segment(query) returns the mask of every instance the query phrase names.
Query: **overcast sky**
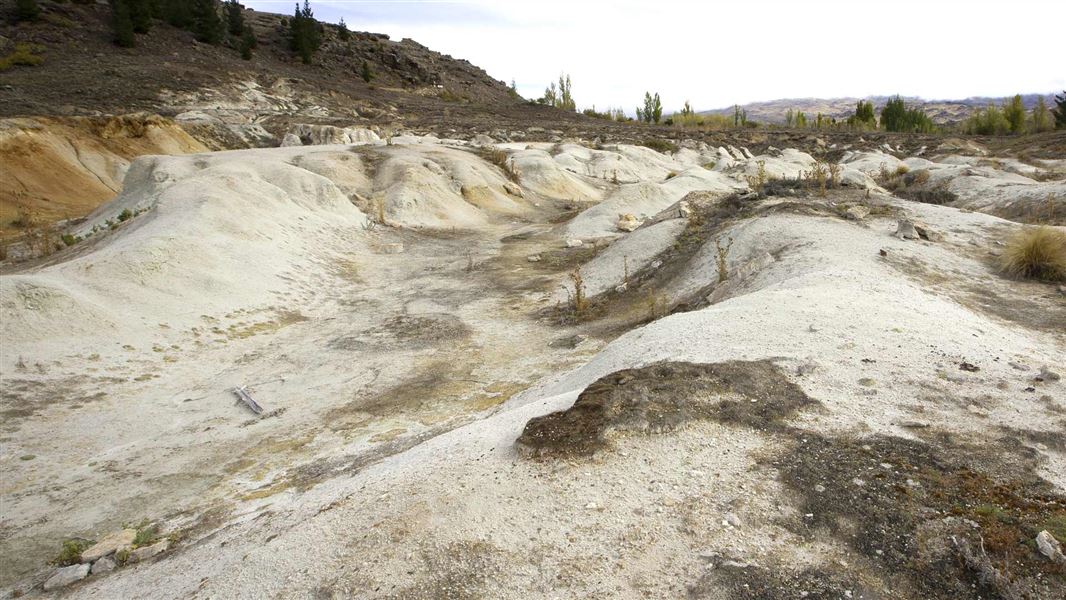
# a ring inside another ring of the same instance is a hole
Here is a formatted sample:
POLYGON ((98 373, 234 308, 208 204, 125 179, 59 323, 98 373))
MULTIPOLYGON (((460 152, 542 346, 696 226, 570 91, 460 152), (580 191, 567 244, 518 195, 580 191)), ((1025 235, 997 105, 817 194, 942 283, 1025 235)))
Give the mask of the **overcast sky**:
MULTIPOLYGON (((434 50, 471 61, 499 80, 515 81, 523 97, 539 97, 547 84, 562 72, 570 74, 578 107, 622 107, 631 113, 646 90, 659 91, 667 111, 679 108, 687 98, 699 110, 755 101, 804 97, 858 97, 895 94, 944 99, 1066 90, 1062 46, 1066 9, 1065 0, 953 1, 923 0, 816 0, 736 0, 725 2, 666 0, 564 1, 546 0, 449 1, 445 0, 313 0, 311 4, 318 20, 336 22, 343 17, 351 30, 387 33, 392 39, 411 38, 434 50)), ((294 0, 242 0, 245 5, 258 10, 292 13, 294 0)))

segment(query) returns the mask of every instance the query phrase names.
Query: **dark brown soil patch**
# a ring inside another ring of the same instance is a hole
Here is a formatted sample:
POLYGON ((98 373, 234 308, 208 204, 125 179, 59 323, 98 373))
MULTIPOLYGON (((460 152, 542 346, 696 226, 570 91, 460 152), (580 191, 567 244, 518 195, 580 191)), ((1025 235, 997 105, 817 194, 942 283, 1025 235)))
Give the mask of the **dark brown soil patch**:
POLYGON ((106 391, 82 391, 91 389, 93 385, 111 386, 124 380, 108 377, 99 378, 82 375, 61 378, 54 380, 38 380, 26 378, 5 379, 0 394, 0 431, 11 433, 19 430, 24 420, 31 418, 46 409, 63 407, 73 410, 81 409, 83 405, 107 399, 106 391))
POLYGON ((786 486, 800 498, 800 518, 789 525, 797 533, 810 539, 828 533, 879 567, 869 575, 880 580, 898 598, 946 599, 965 598, 1052 598, 1066 595, 1066 567, 1054 564, 1036 552, 1033 541, 1038 532, 1066 525, 1066 498, 1033 473, 1039 456, 1010 436, 991 443, 969 444, 944 435, 926 442, 886 436, 828 438, 812 432, 794 432, 793 444, 773 463, 786 486))
POLYGON ((783 370, 768 361, 743 362, 732 361, 717 364, 664 363, 612 373, 591 384, 569 409, 530 419, 516 443, 522 453, 539 458, 587 456, 611 447, 611 439, 620 434, 654 434, 672 431, 693 420, 713 420, 723 423, 770 431, 779 429, 781 421, 803 408, 816 403, 786 377, 783 370))
POLYGON ((837 600, 848 597, 857 598, 879 597, 863 593, 857 582, 848 580, 838 574, 819 569, 806 569, 802 571, 792 571, 785 569, 771 569, 761 566, 733 564, 728 562, 710 571, 689 589, 689 597, 694 598, 720 598, 722 594, 731 599, 790 600, 801 598, 805 600, 837 600))

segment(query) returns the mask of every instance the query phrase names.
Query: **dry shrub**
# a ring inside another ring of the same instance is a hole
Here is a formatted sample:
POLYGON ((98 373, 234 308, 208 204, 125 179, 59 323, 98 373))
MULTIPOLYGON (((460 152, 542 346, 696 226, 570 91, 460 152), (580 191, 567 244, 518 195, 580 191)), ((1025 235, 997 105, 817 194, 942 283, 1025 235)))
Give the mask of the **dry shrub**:
POLYGON ((715 243, 717 252, 716 261, 719 283, 725 282, 728 278, 728 272, 727 259, 728 253, 733 243, 733 239, 731 237, 723 248, 720 238, 716 238, 715 243))
POLYGON ((509 160, 509 152, 495 147, 485 147, 480 150, 479 154, 484 160, 497 166, 513 181, 517 182, 519 173, 513 160, 509 160))
POLYGON ((746 179, 749 186, 754 192, 758 193, 762 192, 769 179, 765 166, 765 161, 759 160, 761 161, 757 161, 758 169, 754 176, 745 176, 746 179))
POLYGON ((1017 277, 1024 277, 1049 281, 1066 281, 1066 232, 1050 227, 1043 226, 1024 230, 1015 235, 1008 243, 1000 259, 1000 267, 1004 273, 1017 277))
POLYGON ((579 314, 583 313, 588 306, 588 301, 585 292, 582 275, 579 269, 575 269, 568 274, 574 286, 574 294, 572 298, 574 313, 579 314))

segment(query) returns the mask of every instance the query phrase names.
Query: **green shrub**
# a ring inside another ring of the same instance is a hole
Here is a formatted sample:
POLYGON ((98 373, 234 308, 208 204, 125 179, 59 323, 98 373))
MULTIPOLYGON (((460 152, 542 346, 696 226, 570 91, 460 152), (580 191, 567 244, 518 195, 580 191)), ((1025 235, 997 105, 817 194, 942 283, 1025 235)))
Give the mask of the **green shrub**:
POLYGON ((131 552, 129 548, 122 548, 115 553, 115 560, 118 565, 124 565, 128 562, 131 552))
POLYGON ((44 57, 35 53, 41 51, 41 46, 25 43, 17 43, 14 50, 6 56, 0 58, 0 71, 5 71, 10 69, 15 66, 35 66, 44 62, 44 57))
POLYGON ((250 27, 246 26, 242 35, 239 47, 241 58, 245 60, 250 60, 252 57, 252 51, 259 45, 253 31, 250 27))
POLYGON ((82 552, 89 548, 92 544, 90 540, 75 539, 71 539, 63 542, 62 548, 60 552, 52 562, 59 566, 68 566, 80 563, 82 552))
POLYGON ((116 45, 123 47, 133 47, 135 43, 134 27, 128 0, 111 0, 111 21, 113 40, 116 45))
POLYGON ((224 27, 216 7, 216 0, 191 0, 192 24, 192 30, 198 41, 214 45, 218 45, 223 40, 224 27))
POLYGON ((1007 133, 1010 129, 1010 123, 1000 108, 993 104, 989 104, 988 108, 976 110, 964 123, 963 128, 965 133, 980 135, 1002 135, 1007 133))
POLYGON ((150 524, 146 522, 142 522, 137 528, 135 537, 132 544, 134 548, 149 545, 155 541, 158 537, 158 526, 155 524, 150 524))
POLYGON ((1054 123, 1052 113, 1048 108, 1045 100, 1043 96, 1039 96, 1036 104, 1031 112, 1030 117, 1029 130, 1034 133, 1046 132, 1054 129, 1054 123))
POLYGON ((175 27, 184 29, 190 27, 193 21, 193 15, 189 0, 160 0, 158 4, 158 12, 167 23, 175 27))
POLYGON ((649 148, 661 153, 675 153, 680 149, 676 144, 667 140, 656 138, 650 138, 642 141, 639 145, 649 148))
POLYGON ((243 36, 246 30, 243 19, 243 12, 242 7, 237 0, 226 0, 224 4, 224 10, 226 17, 226 23, 228 32, 234 36, 243 36))
POLYGON ((897 95, 888 101, 881 114, 881 127, 887 131, 896 132, 909 132, 930 133, 935 130, 935 126, 930 118, 919 108, 907 108, 901 96, 897 95))
POLYGON ((122 210, 118 217, 118 222, 124 222, 128 220, 134 216, 132 212, 128 208, 122 210))
POLYGON ((130 17, 134 33, 144 34, 151 30, 153 14, 156 10, 154 0, 125 0, 128 4, 130 17))
POLYGON ((15 15, 16 21, 32 21, 37 19, 40 14, 40 10, 37 4, 36 0, 16 0, 16 8, 15 15))

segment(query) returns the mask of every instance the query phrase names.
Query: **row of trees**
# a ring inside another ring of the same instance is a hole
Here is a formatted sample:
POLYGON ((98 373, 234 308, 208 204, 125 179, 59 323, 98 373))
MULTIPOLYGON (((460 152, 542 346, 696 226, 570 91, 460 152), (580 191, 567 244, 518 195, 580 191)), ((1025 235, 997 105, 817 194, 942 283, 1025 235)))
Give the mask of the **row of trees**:
POLYGON ((662 107, 659 95, 657 92, 653 95, 649 92, 645 93, 643 108, 639 107, 636 108, 637 121, 648 123, 659 123, 662 117, 662 107))
POLYGON ((560 74, 558 81, 558 86, 553 82, 546 88, 543 97, 537 100, 538 103, 560 109, 573 112, 576 111, 576 103, 571 93, 572 85, 571 80, 569 75, 560 74))
POLYGON ((179 28, 191 31, 200 42, 216 45, 221 44, 228 34, 241 41, 242 51, 244 46, 255 47, 254 35, 243 21, 243 7, 235 0, 227 0, 222 3, 225 22, 220 14, 217 0, 109 0, 111 9, 111 23, 115 43, 124 47, 136 46, 136 34, 148 33, 157 19, 179 28))
POLYGON ((1056 129, 1066 129, 1066 90, 1062 96, 1053 96, 1057 107, 1052 111, 1043 97, 1039 97, 1031 111, 1026 112, 1021 96, 1017 95, 999 106, 992 104, 985 108, 975 111, 964 124, 964 130, 968 133, 982 135, 998 135, 1047 132, 1056 129))
MULTIPOLYGON (((557 85, 554 81, 546 88, 543 96, 535 101, 536 103, 572 112, 576 112, 576 103, 572 94, 572 82, 569 74, 560 74, 557 85)), ((660 97, 658 93, 645 92, 643 105, 636 108, 637 121, 648 123, 661 123, 663 110, 660 97)), ((629 120, 621 109, 610 109, 604 113, 597 112, 593 107, 582 112, 588 116, 610 120, 623 121, 629 120)), ((686 103, 687 110, 691 111, 691 107, 686 103)), ((512 82, 512 91, 514 86, 512 82)))
MULTIPOLYGON (((198 41, 214 45, 223 43, 228 35, 243 57, 250 60, 252 51, 258 44, 254 34, 249 26, 244 23, 242 5, 236 0, 224 0, 221 4, 216 0, 109 0, 112 13, 112 26, 115 44, 129 48, 136 44, 136 34, 144 34, 150 30, 154 19, 162 20, 173 26, 193 32, 198 41)), ((297 1, 293 17, 287 20, 289 48, 305 63, 310 63, 321 46, 323 27, 315 18, 308 0, 304 0, 302 7, 297 1)), ((347 27, 342 21, 338 27, 340 39, 346 39, 349 34, 347 27)), ((368 79, 365 72, 363 78, 368 79)))
MULTIPOLYGON (((786 126, 801 128, 847 127, 853 129, 881 129, 892 132, 932 133, 938 129, 929 116, 919 107, 908 107, 902 96, 896 95, 888 100, 878 117, 872 101, 860 100, 853 114, 843 121, 819 113, 809 118, 804 112, 788 109, 785 115, 786 126)), ((1062 96, 1055 95, 1055 109, 1049 109, 1043 97, 1038 98, 1035 106, 1028 113, 1019 94, 997 107, 993 105, 976 111, 961 127, 966 133, 988 135, 1035 133, 1066 128, 1066 90, 1062 96)), ((728 127, 728 117, 697 115, 687 99, 682 110, 663 120, 663 111, 659 93, 646 92, 643 105, 636 108, 637 122, 715 128, 728 127)), ((558 88, 553 82, 538 103, 573 111, 575 106, 571 93, 571 77, 560 75, 558 88)), ((621 121, 631 120, 619 108, 600 113, 593 108, 584 110, 583 114, 597 118, 621 121)), ((732 127, 755 127, 759 124, 749 121, 745 110, 735 104, 732 120, 732 127)))
MULTIPOLYGON (((976 110, 960 127, 965 133, 985 135, 1001 135, 1045 132, 1058 128, 1066 128, 1066 92, 1061 96, 1055 96, 1056 109, 1050 110, 1044 98, 1039 96, 1031 111, 1026 111, 1021 95, 1016 95, 998 106, 991 104, 986 108, 976 110)), ((919 108, 908 108, 901 97, 897 95, 889 101, 881 112, 880 127, 886 131, 919 132, 927 133, 937 130, 930 118, 919 108)), ((859 101, 854 114, 847 119, 848 127, 868 129, 875 129, 879 126, 872 102, 859 101)), ((790 110, 787 119, 789 125, 793 124, 790 110)), ((800 112, 797 120, 802 120, 803 116, 800 112)), ((797 122, 796 126, 806 126, 797 122)))

